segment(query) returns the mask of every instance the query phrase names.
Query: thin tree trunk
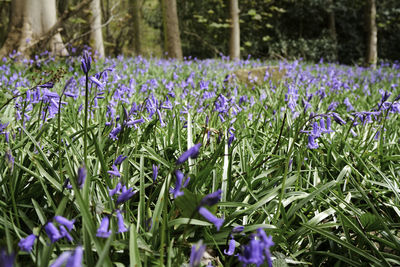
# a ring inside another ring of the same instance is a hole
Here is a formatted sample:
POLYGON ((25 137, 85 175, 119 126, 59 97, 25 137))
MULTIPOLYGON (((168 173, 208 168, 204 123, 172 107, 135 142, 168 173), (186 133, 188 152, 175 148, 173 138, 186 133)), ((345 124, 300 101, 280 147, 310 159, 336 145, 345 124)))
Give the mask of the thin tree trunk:
POLYGON ((368 0, 368 36, 367 51, 366 64, 370 66, 376 66, 378 56, 377 45, 377 35, 376 14, 376 1, 374 0, 368 0))
POLYGON ((229 50, 229 54, 230 58, 236 60, 240 58, 240 34, 239 17, 239 13, 238 0, 230 0, 229 2, 230 18, 231 22, 230 25, 230 33, 229 50))
POLYGON ((183 59, 182 53, 182 49, 181 44, 179 27, 177 11, 176 0, 162 0, 163 19, 164 25, 164 40, 165 50, 168 54, 167 56, 171 58, 175 58, 181 60, 183 59))
POLYGON ((134 47, 135 55, 137 56, 141 54, 142 54, 141 47, 141 12, 140 7, 141 5, 140 0, 131 0, 132 4, 133 23, 134 43, 134 47))
MULTIPOLYGON (((31 52, 32 44, 36 44, 40 39, 44 35, 48 32, 57 21, 56 14, 56 4, 55 0, 14 0, 12 3, 12 11, 10 31, 4 44, 0 51, 0 58, 9 55, 14 50, 21 53, 21 57, 29 57, 31 52)), ((56 33, 49 39, 47 50, 48 48, 53 55, 60 55, 65 56, 69 54, 65 48, 60 34, 56 33)))
POLYGON ((99 57, 100 57, 104 58, 105 56, 103 38, 101 22, 101 15, 100 0, 93 0, 90 4, 91 15, 90 26, 91 30, 90 39, 90 44, 95 54, 96 52, 99 57))

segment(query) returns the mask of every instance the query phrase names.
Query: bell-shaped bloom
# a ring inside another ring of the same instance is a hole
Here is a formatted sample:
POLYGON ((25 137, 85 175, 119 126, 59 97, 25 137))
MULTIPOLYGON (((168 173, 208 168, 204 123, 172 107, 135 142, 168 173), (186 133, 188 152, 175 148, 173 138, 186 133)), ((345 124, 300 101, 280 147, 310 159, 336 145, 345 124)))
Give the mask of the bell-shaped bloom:
POLYGON ((216 217, 207 209, 203 207, 200 207, 198 211, 199 211, 200 214, 210 222, 214 224, 217 229, 218 232, 220 228, 223 225, 224 221, 224 219, 221 219, 216 217))
POLYGON ((87 175, 87 171, 84 165, 82 166, 78 169, 78 175, 77 179, 78 185, 81 189, 83 186, 87 175))
POLYGON ((127 157, 128 156, 119 155, 115 161, 114 160, 114 165, 120 165, 127 157))
POLYGON ((78 246, 75 250, 73 254, 74 255, 71 255, 67 261, 66 266, 67 267, 80 267, 82 266, 83 250, 81 246, 78 246))
POLYGON ((199 150, 202 144, 200 143, 197 144, 190 148, 181 155, 178 159, 176 163, 178 165, 179 165, 185 162, 189 157, 193 159, 197 157, 199 153, 199 150))
POLYGON ((107 173, 111 175, 111 177, 113 176, 120 177, 121 175, 119 171, 117 166, 116 165, 112 165, 112 169, 111 171, 107 171, 107 173))
POLYGON ((83 55, 81 61, 81 67, 84 73, 87 75, 91 68, 91 63, 92 59, 89 54, 88 51, 85 50, 83 53, 83 55))
POLYGON ((72 242, 73 240, 72 236, 70 235, 68 231, 65 227, 66 226, 61 225, 59 228, 60 230, 60 235, 61 233, 62 237, 66 237, 68 241, 72 242))
POLYGON ((311 149, 317 149, 319 146, 317 142, 315 141, 315 137, 313 135, 309 135, 308 138, 308 147, 311 149))
POLYGON ((119 193, 120 193, 121 188, 122 186, 120 182, 119 182, 114 189, 110 189, 112 190, 109 189, 109 196, 112 197, 114 194, 119 193))
POLYGON ((97 78, 92 76, 93 77, 89 77, 89 81, 90 80, 99 87, 102 88, 104 87, 104 83, 100 82, 97 78))
POLYGON ((175 172, 176 180, 175 184, 175 188, 170 188, 170 193, 173 194, 174 198, 176 198, 183 195, 184 194, 182 190, 181 192, 183 177, 184 179, 184 175, 180 170, 176 170, 175 172))
POLYGON ((207 195, 201 200, 200 205, 201 206, 212 206, 218 203, 221 199, 222 190, 220 189, 212 193, 207 195))
POLYGON ((237 226, 232 229, 232 233, 239 233, 243 231, 244 229, 244 227, 242 226, 237 226))
POLYGON ((25 238, 21 239, 19 243, 18 244, 21 250, 24 251, 31 251, 35 241, 37 237, 33 233, 25 238))
POLYGON ((15 258, 15 256, 12 252, 12 254, 8 254, 5 249, 1 249, 3 250, 0 250, 0 266, 5 267, 13 267, 15 258))
POLYGON ((124 191, 123 189, 122 192, 118 197, 116 202, 117 206, 119 204, 121 204, 125 202, 131 198, 135 193, 134 191, 133 193, 133 188, 130 188, 124 191))
POLYGON ((342 125, 346 124, 346 120, 345 122, 339 115, 339 114, 336 113, 332 113, 332 116, 335 121, 339 124, 342 125))
POLYGON ((74 226, 74 224, 75 220, 69 220, 61 216, 58 215, 54 217, 54 220, 60 224, 65 226, 70 232, 74 226))
POLYGON ((104 238, 108 238, 111 234, 111 230, 109 230, 109 218, 110 217, 106 216, 102 219, 100 226, 97 231, 96 236, 104 238))
POLYGON ((257 266, 259 266, 264 263, 265 259, 264 253, 264 247, 263 242, 262 242, 254 237, 250 240, 249 244, 244 246, 243 249, 242 253, 238 255, 238 257, 239 261, 243 263, 244 267, 251 264, 255 264, 257 266))
POLYGON ((128 230, 125 225, 124 222, 123 217, 120 211, 118 210, 116 210, 117 221, 118 229, 118 233, 120 233, 127 232, 128 230))
POLYGON ((200 266, 202 258, 206 248, 207 247, 200 242, 197 246, 195 245, 192 246, 191 251, 189 266, 192 267, 196 267, 200 266))
POLYGON ((59 231, 56 227, 52 222, 48 222, 45 226, 44 228, 46 233, 50 239, 52 243, 56 242, 58 240, 63 237, 59 231))
POLYGON ((51 267, 59 267, 63 266, 64 263, 69 259, 72 254, 72 251, 66 251, 61 254, 60 255, 50 266, 51 267))
POLYGON ((232 255, 233 255, 235 250, 236 244, 235 239, 234 241, 233 235, 229 241, 229 243, 228 250, 224 250, 224 254, 227 255, 231 256, 232 255))
POLYGON ((157 178, 158 174, 158 169, 159 169, 157 165, 153 164, 152 166, 153 172, 152 179, 153 177, 153 182, 155 182, 157 178))

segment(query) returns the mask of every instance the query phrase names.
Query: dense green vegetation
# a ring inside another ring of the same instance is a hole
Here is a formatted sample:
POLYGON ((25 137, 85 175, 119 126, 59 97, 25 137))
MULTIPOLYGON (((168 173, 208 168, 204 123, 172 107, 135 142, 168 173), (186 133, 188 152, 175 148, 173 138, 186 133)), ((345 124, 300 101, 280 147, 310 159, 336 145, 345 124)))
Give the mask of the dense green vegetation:
POLYGON ((4 262, 8 254, 13 254, 18 265, 47 266, 60 256, 67 258, 83 256, 85 266, 139 266, 197 264, 191 256, 191 247, 201 242, 207 247, 200 265, 236 266, 241 262, 268 264, 269 254, 256 256, 245 244, 264 244, 262 233, 271 236, 275 245, 270 247, 274 267, 288 264, 338 266, 387 266, 400 264, 399 217, 399 119, 399 65, 388 64, 372 69, 320 63, 306 64, 300 61, 276 63, 287 73, 279 82, 270 81, 268 73, 257 81, 246 83, 227 79, 226 75, 239 68, 263 66, 266 62, 251 60, 232 62, 222 59, 184 62, 155 59, 121 57, 91 63, 90 70, 87 59, 81 70, 81 58, 70 58, 63 62, 44 58, 23 64, 3 61, 1 81, 0 155, 4 160, 0 161, 0 246, 6 250, 0 254, 4 262), (226 255, 231 238, 236 241, 235 255, 226 255), (36 237, 30 247, 26 238, 33 233, 36 237), (62 235, 48 229, 51 221, 62 235), (205 206, 217 219, 203 214, 205 206), (75 221, 72 226, 55 215, 75 221), (189 150, 192 158, 185 152, 196 144, 199 151, 189 150))

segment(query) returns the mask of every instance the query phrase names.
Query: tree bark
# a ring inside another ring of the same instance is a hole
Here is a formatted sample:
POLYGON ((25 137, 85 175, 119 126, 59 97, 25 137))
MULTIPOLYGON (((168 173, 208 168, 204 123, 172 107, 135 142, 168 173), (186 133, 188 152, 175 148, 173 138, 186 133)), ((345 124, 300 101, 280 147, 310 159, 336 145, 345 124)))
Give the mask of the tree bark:
POLYGON ((90 34, 90 46, 92 47, 94 55, 104 58, 105 56, 103 37, 102 30, 101 11, 100 4, 100 0, 92 0, 90 4, 91 15, 90 22, 91 33, 90 34))
POLYGON ((135 55, 137 56, 141 54, 142 53, 141 48, 141 11, 140 9, 141 5, 140 0, 131 0, 132 11, 133 17, 133 23, 134 43, 134 47, 135 55))
POLYGON ((179 59, 177 60, 182 60, 183 56, 182 55, 182 49, 181 44, 179 27, 177 11, 176 0, 162 0, 163 19, 164 27, 164 42, 165 50, 168 54, 167 57, 174 58, 179 59))
POLYGON ((229 54, 230 58, 234 60, 238 60, 240 57, 240 34, 239 17, 239 13, 238 0, 231 0, 229 1, 230 21, 230 33, 229 50, 229 54))
MULTIPOLYGON (((3 46, 0 50, 0 58, 8 55, 15 50, 15 51, 20 52, 22 57, 28 57, 31 53, 30 49, 32 45, 37 43, 40 38, 48 32, 57 21, 56 12, 56 4, 55 0, 13 0, 11 13, 10 30, 3 46)), ((66 56, 68 53, 63 43, 60 33, 55 33, 49 40, 47 47, 53 55, 57 55, 66 56)))
POLYGON ((375 67, 377 62, 378 55, 377 46, 377 35, 376 14, 376 1, 374 0, 368 0, 368 37, 366 62, 364 62, 369 66, 375 67))

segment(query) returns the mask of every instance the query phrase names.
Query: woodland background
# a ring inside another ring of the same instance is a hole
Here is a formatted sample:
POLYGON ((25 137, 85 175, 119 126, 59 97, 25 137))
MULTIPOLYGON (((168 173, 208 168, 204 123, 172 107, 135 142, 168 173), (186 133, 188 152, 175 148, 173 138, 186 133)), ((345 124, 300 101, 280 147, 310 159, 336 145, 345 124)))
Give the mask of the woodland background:
POLYGON ((47 49, 62 55, 68 55, 58 45, 67 48, 68 54, 79 54, 87 44, 99 51, 102 56, 137 55, 161 57, 165 56, 181 59, 182 57, 211 58, 228 55, 232 58, 244 58, 249 57, 265 59, 303 59, 307 61, 318 61, 322 58, 327 61, 337 62, 345 64, 376 64, 377 60, 392 61, 400 59, 400 1, 396 0, 268 0, 204 0, 200 1, 176 0, 90 0, 83 1, 72 0, 0 0, 0 56, 6 56, 15 50, 26 56, 40 53, 47 49), (36 29, 38 24, 42 24, 42 29, 36 29))

